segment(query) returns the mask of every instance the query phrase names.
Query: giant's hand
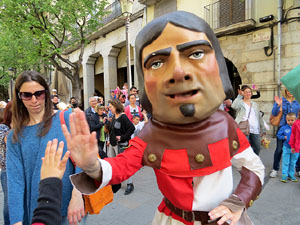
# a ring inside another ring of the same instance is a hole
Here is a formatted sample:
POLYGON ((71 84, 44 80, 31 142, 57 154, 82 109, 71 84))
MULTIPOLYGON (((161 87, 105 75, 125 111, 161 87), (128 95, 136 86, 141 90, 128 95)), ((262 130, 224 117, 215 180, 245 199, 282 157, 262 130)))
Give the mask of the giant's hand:
MULTIPOLYGON (((77 166, 81 168, 84 172, 88 173, 99 169, 99 163, 97 159, 98 153, 98 148, 96 136, 96 132, 90 133, 89 127, 84 112, 77 108, 76 108, 70 116, 70 133, 67 128, 66 125, 62 124, 62 129, 67 142, 68 149, 71 154, 70 156, 77 166)), ((97 177, 92 177, 95 179, 97 177)))
POLYGON ((217 224, 220 225, 229 220, 231 221, 230 225, 236 225, 239 220, 241 216, 243 211, 242 209, 237 211, 238 212, 231 212, 229 208, 225 206, 221 205, 220 205, 209 212, 209 215, 212 220, 217 219, 215 218, 220 218, 220 220, 218 220, 217 224))

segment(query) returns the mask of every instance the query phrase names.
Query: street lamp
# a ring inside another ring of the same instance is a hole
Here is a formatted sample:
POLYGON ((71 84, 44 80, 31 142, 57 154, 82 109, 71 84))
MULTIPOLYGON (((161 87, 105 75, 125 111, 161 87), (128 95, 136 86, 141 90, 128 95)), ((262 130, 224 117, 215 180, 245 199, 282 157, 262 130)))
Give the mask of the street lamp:
POLYGON ((126 42, 127 63, 127 81, 129 85, 129 90, 132 86, 131 67, 130 58, 130 49, 129 34, 129 30, 130 16, 132 15, 133 1, 134 0, 119 0, 121 7, 123 17, 124 16, 126 20, 125 24, 126 42))

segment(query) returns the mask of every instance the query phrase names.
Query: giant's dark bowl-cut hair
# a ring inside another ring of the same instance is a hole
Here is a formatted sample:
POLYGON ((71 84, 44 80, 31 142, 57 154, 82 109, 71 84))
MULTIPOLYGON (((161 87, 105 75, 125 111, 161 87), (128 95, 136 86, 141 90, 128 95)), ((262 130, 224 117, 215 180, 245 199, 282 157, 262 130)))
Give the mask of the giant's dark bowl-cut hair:
POLYGON ((152 106, 145 92, 144 85, 143 63, 142 60, 142 52, 145 47, 149 45, 160 36, 167 24, 170 23, 178 27, 181 27, 192 31, 201 32, 205 33, 210 41, 215 52, 216 59, 218 63, 220 76, 225 94, 226 94, 226 98, 230 98, 233 94, 233 90, 230 81, 225 61, 218 40, 215 35, 213 31, 210 27, 204 20, 197 16, 191 13, 182 11, 177 11, 165 15, 153 20, 142 29, 137 36, 135 43, 136 51, 136 65, 139 82, 141 92, 141 103, 144 109, 145 108, 147 112, 152 113, 152 106))
POLYGON ((27 82, 35 81, 36 82, 45 88, 45 110, 43 118, 39 128, 38 136, 45 136, 50 129, 52 123, 53 109, 53 104, 51 100, 51 96, 50 91, 48 85, 45 80, 39 72, 33 71, 25 71, 19 75, 17 79, 15 84, 13 96, 13 100, 12 113, 13 113, 12 122, 14 131, 13 135, 13 139, 15 142, 19 141, 19 135, 22 135, 22 131, 24 127, 29 123, 30 119, 27 109, 23 103, 23 101, 19 98, 18 94, 22 85, 27 82))

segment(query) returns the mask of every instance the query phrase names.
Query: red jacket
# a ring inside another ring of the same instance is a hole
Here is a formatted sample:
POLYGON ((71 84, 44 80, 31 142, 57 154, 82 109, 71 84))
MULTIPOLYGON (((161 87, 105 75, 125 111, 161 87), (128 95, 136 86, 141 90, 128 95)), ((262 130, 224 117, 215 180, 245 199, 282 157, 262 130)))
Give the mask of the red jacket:
POLYGON ((293 147, 298 154, 300 150, 300 119, 299 119, 293 124, 292 129, 292 131, 289 143, 292 149, 293 147))

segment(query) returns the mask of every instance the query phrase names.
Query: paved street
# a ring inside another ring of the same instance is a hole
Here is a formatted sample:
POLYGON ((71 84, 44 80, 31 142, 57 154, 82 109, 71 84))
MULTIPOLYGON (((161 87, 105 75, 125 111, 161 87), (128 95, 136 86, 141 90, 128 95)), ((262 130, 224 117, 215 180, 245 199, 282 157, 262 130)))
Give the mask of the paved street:
MULTIPOLYGON (((153 171, 149 168, 143 168, 133 177, 134 181, 135 189, 133 193, 127 196, 123 194, 127 183, 122 184, 122 188, 115 196, 114 202, 105 207, 101 212, 100 215, 90 215, 87 224, 92 225, 150 225, 157 206, 160 202, 162 197, 157 187, 153 171)), ((266 176, 264 188, 260 197, 249 210, 249 214, 255 225, 298 225, 300 220, 300 183, 295 183, 289 182, 285 184, 280 182, 279 178, 270 179, 266 176)), ((266 175, 268 175, 271 168, 273 154, 275 147, 275 142, 273 139, 270 148, 271 149, 262 149, 260 155, 266 167, 266 175)), ((239 178, 239 174, 235 171, 235 182, 237 182, 239 178)), ((3 200, 2 190, 1 193, 0 200, 1 204, 3 200)), ((0 219, 0 224, 3 224, 2 213, 0 219)), ((0 209, 2 211, 2 204, 0 209)))

